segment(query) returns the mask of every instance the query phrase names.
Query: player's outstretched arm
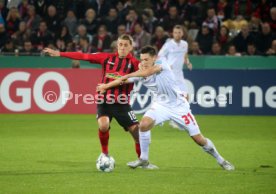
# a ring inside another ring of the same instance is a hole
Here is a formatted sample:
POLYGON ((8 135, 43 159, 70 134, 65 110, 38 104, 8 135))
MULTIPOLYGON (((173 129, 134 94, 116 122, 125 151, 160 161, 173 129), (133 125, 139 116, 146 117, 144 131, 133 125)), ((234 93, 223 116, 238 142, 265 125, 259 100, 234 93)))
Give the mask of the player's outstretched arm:
POLYGON ((106 53, 91 53, 73 52, 62 52, 54 50, 49 48, 46 48, 42 51, 45 53, 49 54, 51 56, 59 57, 64 57, 76 60, 83 60, 88 61, 99 64, 103 64, 102 63, 106 57, 110 54, 106 53))
POLYGON ((159 73, 162 69, 163 68, 159 65, 153 65, 155 66, 148 68, 150 69, 139 70, 135 72, 128 74, 122 77, 122 79, 126 80, 131 77, 147 77, 156 73, 159 73))
POLYGON ((106 90, 110 89, 111 88, 116 87, 125 83, 128 83, 127 80, 122 80, 124 79, 121 78, 117 79, 113 81, 106 84, 98 84, 97 89, 96 87, 97 92, 100 92, 102 94, 106 92, 106 90))
POLYGON ((187 52, 185 55, 184 62, 189 70, 192 70, 193 67, 191 62, 190 62, 187 52))

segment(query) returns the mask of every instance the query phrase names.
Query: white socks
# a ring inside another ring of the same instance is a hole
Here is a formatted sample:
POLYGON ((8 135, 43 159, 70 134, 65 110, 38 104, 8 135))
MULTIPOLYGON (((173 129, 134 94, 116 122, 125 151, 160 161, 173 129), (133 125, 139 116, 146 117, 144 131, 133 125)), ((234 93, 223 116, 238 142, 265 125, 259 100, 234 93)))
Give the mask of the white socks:
MULTIPOLYGON (((149 147, 151 140, 151 130, 150 130, 143 132, 139 131, 139 139, 141 151, 140 159, 145 160, 149 160, 149 147)), ((218 152, 215 147, 213 143, 210 139, 206 138, 207 142, 206 145, 202 146, 203 150, 213 156, 217 161, 220 165, 224 160, 224 159, 218 152)))
POLYGON ((150 130, 143 132, 139 131, 139 143, 140 141, 141 152, 140 159, 144 160, 148 160, 149 158, 149 146, 151 139, 151 131, 150 130))
POLYGON ((224 160, 224 159, 218 152, 215 147, 213 143, 210 139, 206 138, 207 142, 206 145, 202 146, 203 150, 211 155, 216 159, 219 164, 221 164, 224 160))

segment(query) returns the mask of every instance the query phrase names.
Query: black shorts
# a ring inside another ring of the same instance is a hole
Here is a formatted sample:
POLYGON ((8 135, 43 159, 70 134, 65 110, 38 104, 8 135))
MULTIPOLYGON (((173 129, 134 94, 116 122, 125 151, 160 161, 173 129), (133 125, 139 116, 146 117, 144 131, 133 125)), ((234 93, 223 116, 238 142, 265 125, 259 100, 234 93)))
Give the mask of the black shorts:
POLYGON ((134 113, 129 104, 109 104, 103 103, 105 104, 98 104, 97 107, 97 119, 103 116, 108 116, 111 123, 112 118, 114 117, 121 126, 127 131, 129 130, 127 129, 133 125, 138 124, 138 121, 135 114, 134 113))

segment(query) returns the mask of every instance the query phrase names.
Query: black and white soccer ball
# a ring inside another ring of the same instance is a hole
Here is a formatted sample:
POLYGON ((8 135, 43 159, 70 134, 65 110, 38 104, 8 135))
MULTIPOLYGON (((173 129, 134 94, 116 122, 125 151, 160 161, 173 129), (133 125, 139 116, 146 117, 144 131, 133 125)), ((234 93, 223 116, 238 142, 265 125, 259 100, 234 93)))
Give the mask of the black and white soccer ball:
POLYGON ((115 161, 113 157, 111 156, 104 156, 106 155, 99 157, 96 163, 96 167, 99 171, 104 172, 112 172, 114 170, 115 166, 115 161))

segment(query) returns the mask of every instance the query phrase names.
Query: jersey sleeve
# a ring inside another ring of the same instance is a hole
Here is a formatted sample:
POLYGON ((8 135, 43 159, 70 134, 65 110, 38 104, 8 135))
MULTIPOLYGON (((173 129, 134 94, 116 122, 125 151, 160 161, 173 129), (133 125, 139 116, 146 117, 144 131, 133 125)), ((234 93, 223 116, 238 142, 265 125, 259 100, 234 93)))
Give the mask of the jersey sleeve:
POLYGON ((131 83, 138 82, 142 79, 139 77, 131 77, 127 79, 128 83, 131 83))
POLYGON ((104 60, 111 54, 107 53, 89 53, 73 52, 60 52, 60 56, 63 57, 64 57, 77 60, 83 60, 91 62, 89 63, 103 64, 104 60))
POLYGON ((155 65, 157 65, 161 66, 162 70, 171 70, 171 69, 168 63, 166 58, 164 57, 160 57, 160 55, 156 61, 155 60, 155 65))

